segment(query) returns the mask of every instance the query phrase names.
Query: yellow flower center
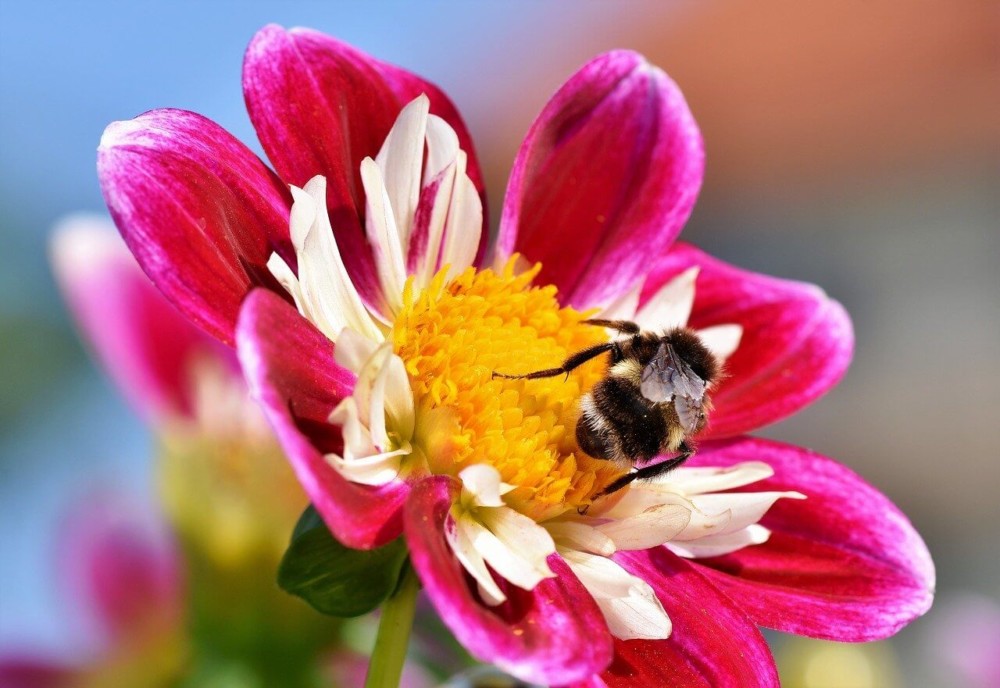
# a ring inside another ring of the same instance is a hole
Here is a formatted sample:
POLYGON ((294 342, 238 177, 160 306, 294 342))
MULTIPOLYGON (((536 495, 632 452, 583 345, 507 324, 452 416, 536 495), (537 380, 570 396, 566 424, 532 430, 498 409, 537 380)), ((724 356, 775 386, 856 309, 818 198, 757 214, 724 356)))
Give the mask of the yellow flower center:
POLYGON ((571 308, 559 307, 554 286, 534 287, 530 284, 541 266, 515 276, 512 260, 501 274, 470 268, 448 283, 442 270, 417 298, 409 284, 391 334, 394 351, 404 360, 414 396, 416 412, 415 450, 424 456, 431 473, 454 475, 469 465, 485 463, 496 467, 503 481, 515 487, 506 496, 507 504, 539 522, 591 503, 591 497, 621 473, 620 467, 582 454, 574 437, 581 397, 605 374, 607 363, 603 355, 566 375, 534 380, 493 379, 492 373, 521 374, 559 366, 568 355, 608 339, 604 329, 580 323, 585 315, 571 308))

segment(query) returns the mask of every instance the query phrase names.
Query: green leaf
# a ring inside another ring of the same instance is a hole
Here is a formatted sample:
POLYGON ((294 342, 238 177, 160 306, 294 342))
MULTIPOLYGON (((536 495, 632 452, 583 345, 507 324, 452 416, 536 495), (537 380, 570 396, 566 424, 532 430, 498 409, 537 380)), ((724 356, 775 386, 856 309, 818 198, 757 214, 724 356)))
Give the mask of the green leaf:
POLYGON ((319 612, 337 617, 354 617, 373 611, 396 589, 407 554, 405 543, 400 538, 382 547, 371 550, 358 550, 347 547, 336 540, 311 504, 303 513, 294 529, 289 547, 284 555, 278 571, 278 584, 284 590, 303 599, 319 612))

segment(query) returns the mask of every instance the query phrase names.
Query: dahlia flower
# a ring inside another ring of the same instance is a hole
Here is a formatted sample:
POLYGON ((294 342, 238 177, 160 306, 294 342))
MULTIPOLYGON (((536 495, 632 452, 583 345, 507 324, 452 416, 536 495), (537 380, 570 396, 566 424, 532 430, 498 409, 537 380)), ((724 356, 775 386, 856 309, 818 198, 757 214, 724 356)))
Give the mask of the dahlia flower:
POLYGON ((842 307, 814 286, 741 271, 676 240, 700 189, 704 159, 700 132, 676 84, 634 52, 616 51, 596 57, 568 80, 542 109, 514 161, 496 238, 490 245, 481 177, 468 132, 451 102, 429 82, 314 31, 268 26, 255 35, 245 55, 243 83, 249 114, 275 172, 219 126, 189 111, 157 110, 109 126, 101 141, 98 166, 105 197, 117 225, 147 274, 186 316, 237 349, 245 373, 309 498, 336 538, 352 548, 375 548, 403 536, 422 587, 454 634, 473 655, 527 681, 550 684, 627 685, 774 685, 778 675, 758 625, 821 638, 856 641, 886 637, 926 610, 932 599, 935 572, 922 541, 898 508, 848 469, 803 449, 744 435, 790 415, 830 389, 846 371, 853 349, 852 327, 842 307), (493 374, 552 368, 576 351, 608 340, 608 332, 582 322, 596 315, 634 320, 647 329, 693 328, 725 364, 726 377, 710 390, 714 406, 693 460, 655 480, 638 482, 604 498, 600 491, 629 469, 581 453, 573 433, 581 398, 605 373, 606 362, 594 359, 563 378, 499 380, 493 374))

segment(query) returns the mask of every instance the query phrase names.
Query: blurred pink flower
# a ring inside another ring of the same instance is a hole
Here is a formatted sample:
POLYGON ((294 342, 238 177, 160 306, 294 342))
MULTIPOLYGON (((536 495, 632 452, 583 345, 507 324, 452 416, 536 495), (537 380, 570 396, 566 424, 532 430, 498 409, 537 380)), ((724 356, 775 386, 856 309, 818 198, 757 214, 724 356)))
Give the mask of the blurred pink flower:
POLYGON ((84 607, 88 617, 95 620, 105 640, 111 644, 127 642, 148 627, 155 629, 177 627, 183 615, 183 566, 174 542, 165 525, 114 495, 98 494, 91 497, 67 519, 62 536, 58 569, 66 587, 84 607))
POLYGON ((452 103, 432 84, 320 33, 269 26, 258 32, 245 55, 243 85, 250 116, 277 174, 219 126, 192 112, 159 109, 107 127, 97 163, 106 200, 118 227, 146 272, 187 317, 238 350, 243 367, 309 497, 338 539, 353 547, 374 548, 405 533, 414 567, 444 620, 472 654, 530 682, 623 685, 773 685, 777 670, 757 625, 823 638, 857 641, 886 637, 927 610, 933 597, 934 570, 925 546, 905 517, 887 499, 846 468, 803 449, 742 435, 802 409, 838 382, 852 358, 853 334, 843 308, 814 286, 746 272, 675 241, 695 202, 704 170, 701 136, 676 84, 633 52, 615 51, 591 60, 556 93, 533 124, 513 166, 496 243, 488 252, 482 183, 469 136, 452 103), (694 327, 726 363, 727 376, 713 391, 714 410, 695 459, 657 482, 637 483, 579 515, 615 469, 581 454, 569 434, 579 397, 602 373, 593 367, 556 382, 489 380, 499 365, 536 369, 599 337, 575 309, 634 319, 648 328, 694 327), (517 275, 516 255, 542 266, 517 275))
POLYGON ((11 654, 0 660, 0 685, 4 688, 41 688, 83 685, 115 677, 136 686, 166 686, 180 668, 185 650, 181 640, 185 607, 182 565, 174 544, 165 528, 116 494, 94 494, 67 516, 61 536, 58 570, 64 587, 91 634, 78 643, 78 651, 68 651, 50 659, 31 652, 11 654))
POLYGON ((286 463, 263 414, 251 398, 233 350, 194 326, 153 287, 107 219, 79 214, 61 221, 51 243, 53 271, 85 341, 100 363, 155 432, 159 451, 157 485, 171 524, 188 544, 198 543, 198 549, 218 563, 230 567, 262 555, 276 567, 292 526, 307 502, 286 463))
POLYGON ((235 385, 243 385, 238 364, 231 350, 194 326, 153 288, 106 218, 81 214, 67 217, 56 228, 51 245, 53 269, 63 295, 88 345, 104 368, 145 420, 155 427, 185 421, 200 424, 196 407, 198 392, 197 368, 199 361, 211 360, 217 368, 228 371, 235 385))

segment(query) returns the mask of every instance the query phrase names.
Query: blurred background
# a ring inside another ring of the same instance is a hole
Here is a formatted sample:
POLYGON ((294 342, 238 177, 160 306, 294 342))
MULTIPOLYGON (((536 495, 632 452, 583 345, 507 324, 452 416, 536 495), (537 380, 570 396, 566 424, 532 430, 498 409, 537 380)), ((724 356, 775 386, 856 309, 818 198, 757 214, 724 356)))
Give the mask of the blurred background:
POLYGON ((607 48, 637 48, 679 82, 704 133, 708 163, 702 196, 683 238, 743 267, 818 283, 848 307, 858 335, 855 363, 843 383, 820 403, 763 433, 831 455, 867 477, 906 512, 927 541, 938 568, 936 607, 890 641, 860 648, 773 637, 786 685, 973 685, 988 659, 996 669, 1000 587, 1000 500, 1000 154, 1000 5, 986 0, 856 0, 834 3, 767 2, 609 2, 605 0, 399 3, 106 2, 0 2, 0 474, 0 647, 61 647, 80 632, 56 579, 56 543, 70 505, 95 489, 109 486, 147 502, 152 494, 151 439, 141 421, 88 359, 57 293, 45 255, 48 235, 59 218, 76 211, 104 211, 95 173, 95 150, 105 124, 163 105, 205 113, 260 152, 244 109, 240 84, 241 54, 253 33, 266 22, 315 27, 435 81, 454 99, 471 129, 485 171, 493 215, 500 207, 509 167, 527 127, 552 91, 583 62, 607 48))

